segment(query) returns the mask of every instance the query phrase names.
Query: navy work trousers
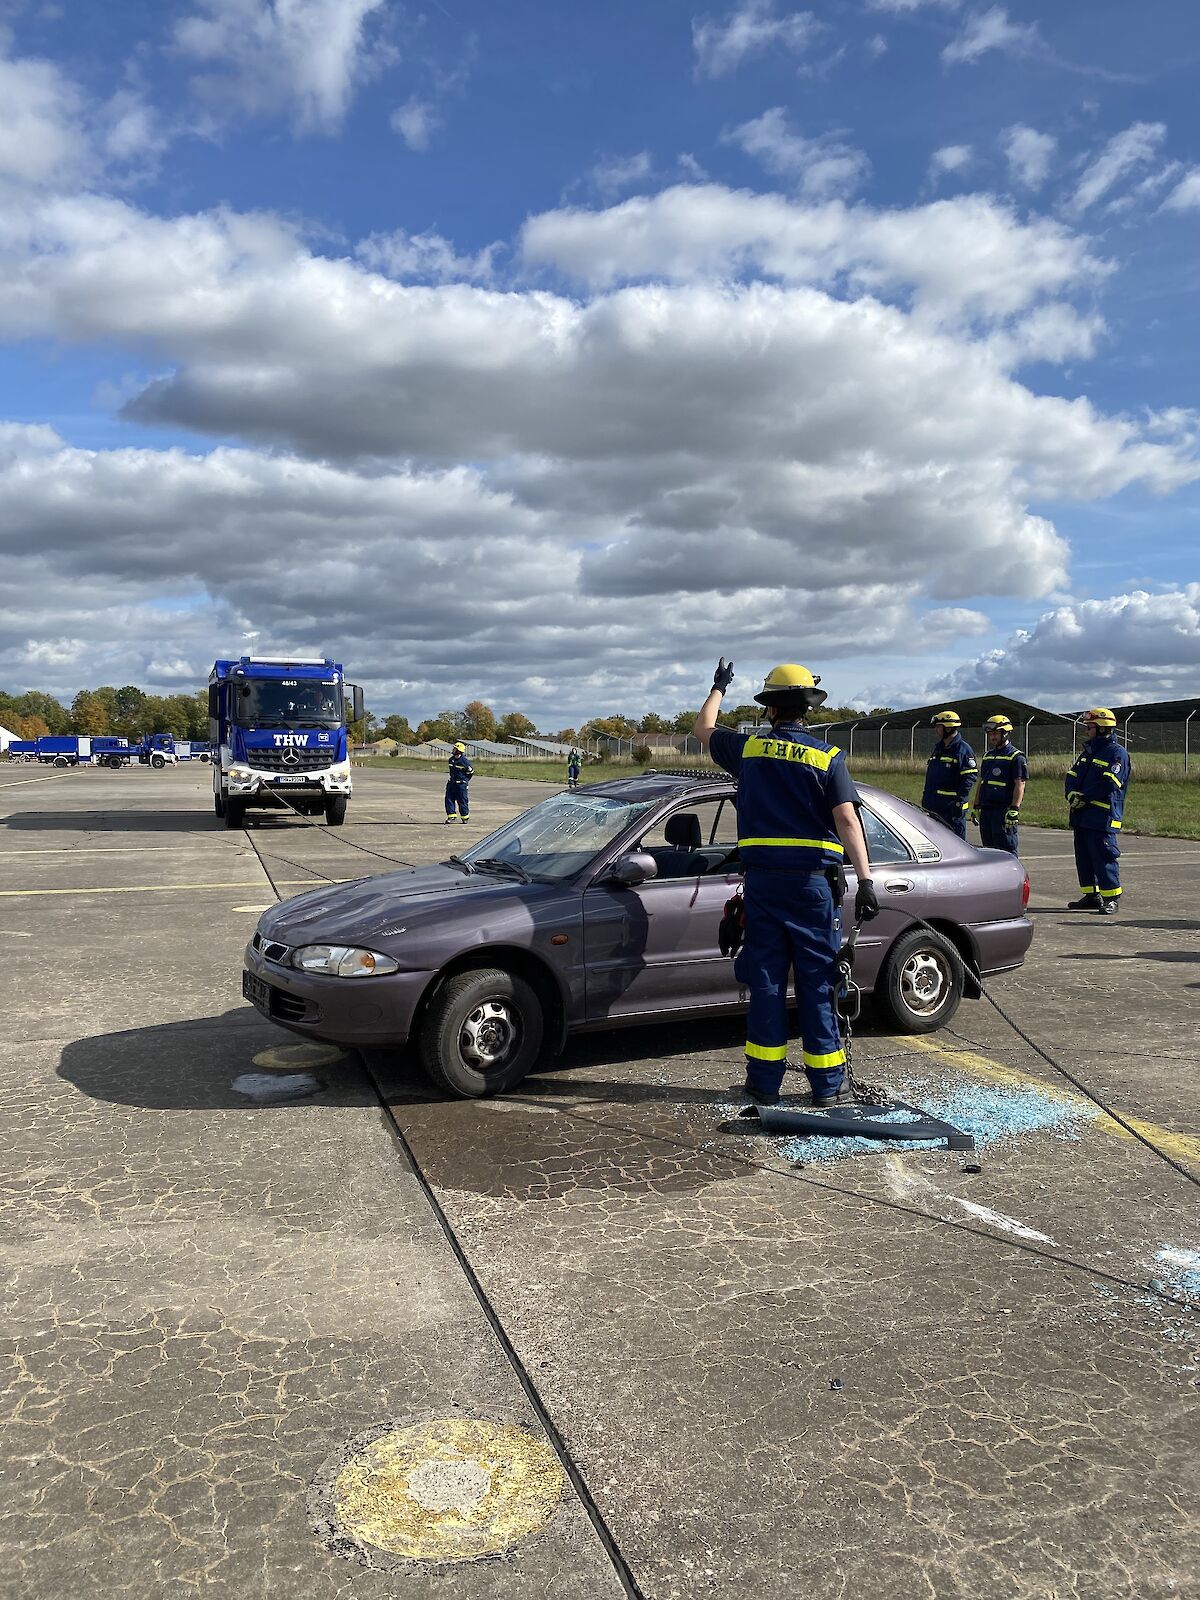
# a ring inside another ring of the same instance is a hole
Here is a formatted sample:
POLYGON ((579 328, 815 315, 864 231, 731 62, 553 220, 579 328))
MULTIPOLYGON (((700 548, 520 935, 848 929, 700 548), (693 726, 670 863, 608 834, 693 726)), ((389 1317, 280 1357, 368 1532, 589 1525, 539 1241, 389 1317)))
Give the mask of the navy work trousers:
POLYGON ((960 839, 966 840, 966 815, 957 804, 952 810, 931 807, 927 808, 931 813, 947 824, 960 839))
POLYGON ((1018 855, 1018 830, 1016 826, 1005 827, 1005 808, 995 807, 986 807, 981 809, 979 826, 982 846, 1007 851, 1014 855, 1018 855))
POLYGON ((1088 829, 1076 826, 1073 830, 1075 856, 1080 888, 1085 893, 1095 893, 1104 899, 1115 899, 1122 894, 1119 871, 1120 846, 1115 832, 1105 829, 1088 829))
POLYGON ((787 989, 790 974, 794 972, 805 1070, 814 1095, 834 1094, 844 1085, 845 1061, 835 1004, 836 964, 840 948, 840 908, 834 906, 832 890, 824 875, 748 868, 745 875, 745 941, 735 963, 735 975, 749 990, 746 1049, 748 1082, 757 1090, 777 1094, 783 1081, 787 1054, 787 989))
POLYGON ((465 821, 469 816, 468 783, 452 780, 446 784, 445 807, 447 818, 452 818, 458 813, 465 821))

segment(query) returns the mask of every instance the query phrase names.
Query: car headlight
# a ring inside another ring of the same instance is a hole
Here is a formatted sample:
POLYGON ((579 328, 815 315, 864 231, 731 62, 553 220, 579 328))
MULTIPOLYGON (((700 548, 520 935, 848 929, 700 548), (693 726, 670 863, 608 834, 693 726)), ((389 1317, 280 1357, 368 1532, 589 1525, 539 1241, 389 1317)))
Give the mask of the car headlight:
POLYGON ((296 949, 292 956, 292 965, 302 971, 347 978, 360 978, 396 972, 399 965, 393 958, 361 948, 336 945, 311 945, 296 949))

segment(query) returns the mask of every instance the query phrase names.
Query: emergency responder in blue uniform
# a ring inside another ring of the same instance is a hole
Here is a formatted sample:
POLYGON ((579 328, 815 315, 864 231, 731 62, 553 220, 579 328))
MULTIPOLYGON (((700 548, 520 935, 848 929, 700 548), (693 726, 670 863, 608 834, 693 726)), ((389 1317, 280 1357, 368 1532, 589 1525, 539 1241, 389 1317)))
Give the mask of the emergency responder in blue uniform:
POLYGON ((1085 712, 1081 718, 1087 743, 1065 778, 1064 787, 1069 809, 1081 897, 1067 904, 1073 910, 1096 910, 1103 915, 1116 913, 1122 892, 1119 873, 1119 837, 1131 774, 1129 752, 1115 739, 1116 720, 1111 710, 1098 708, 1085 712))
POLYGON ((1028 764, 1024 754, 1011 744, 1012 722, 1000 714, 989 717, 985 724, 988 747, 983 759, 970 818, 979 826, 982 846, 1018 854, 1018 819, 1028 776, 1028 764))
POLYGON ((464 743, 456 743, 448 763, 449 773, 445 796, 446 824, 451 824, 460 819, 464 825, 469 819, 468 785, 473 775, 473 769, 466 756, 464 743))
POLYGON ((577 788, 581 767, 581 756, 577 747, 572 747, 569 753, 567 767, 568 789, 573 790, 577 788))
POLYGON ((966 840, 966 819, 970 804, 970 796, 978 771, 973 750, 960 735, 961 719, 954 710, 943 710, 930 719, 939 729, 939 739, 929 759, 921 804, 924 809, 944 822, 962 839, 966 840))
POLYGON ((827 698, 808 669, 792 663, 773 668, 756 700, 765 706, 772 730, 768 736, 743 734, 715 726, 722 698, 734 674, 722 658, 693 730, 719 766, 737 777, 738 851, 745 878, 745 939, 734 971, 749 990, 744 1095, 765 1105, 777 1101, 787 1063, 787 991, 789 972, 794 971, 804 1065, 815 1107, 833 1106, 846 1090, 845 1060, 835 1001, 843 864, 848 856, 857 878, 855 919, 868 921, 879 913, 857 807, 858 797, 841 751, 806 731, 804 717, 827 698))

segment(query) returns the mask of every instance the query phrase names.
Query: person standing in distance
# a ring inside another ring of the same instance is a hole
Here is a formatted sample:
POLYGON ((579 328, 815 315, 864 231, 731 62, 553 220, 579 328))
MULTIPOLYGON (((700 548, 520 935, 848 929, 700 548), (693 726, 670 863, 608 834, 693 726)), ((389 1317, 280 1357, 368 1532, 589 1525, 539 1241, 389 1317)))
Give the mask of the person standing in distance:
POLYGON ((984 756, 974 797, 971 820, 979 826, 982 846, 1018 854, 1018 819, 1028 776, 1028 764, 1024 754, 1011 744, 1012 722, 1000 713, 988 719, 984 726, 989 747, 984 756))
POLYGON ((943 710, 930 719, 940 733, 929 759, 921 803, 923 809, 945 822, 960 839, 966 840, 966 820, 972 788, 978 773, 974 752, 960 734, 961 719, 954 710, 943 710))
POLYGON ((460 742, 455 744, 448 763, 448 779, 445 795, 446 825, 451 824, 459 820, 465 825, 469 819, 469 808, 468 785, 473 775, 473 769, 465 754, 465 745, 460 742))
POLYGON ((1067 774, 1064 782, 1081 896, 1067 905, 1071 910, 1095 910, 1104 915, 1116 914, 1122 891, 1119 869, 1119 836, 1132 768, 1128 751, 1115 739, 1116 716, 1108 709, 1098 708, 1085 712, 1081 718, 1087 743, 1067 774))
POLYGON ((858 796, 840 750, 807 732, 804 718, 827 698, 810 671, 793 663, 775 667, 754 699, 765 707, 771 727, 769 736, 742 734, 716 726, 722 698, 733 677, 733 664, 720 659, 711 688, 692 730, 719 766, 737 778, 738 851, 744 874, 745 939, 734 971, 749 990, 744 1096, 766 1105, 778 1100, 787 1062, 787 983, 792 970, 801 1025, 803 1063, 815 1107, 831 1107, 846 1090, 845 1061, 835 1002, 844 860, 848 857, 858 879, 855 919, 871 920, 879 909, 869 868, 866 844, 857 810, 858 796))
POLYGON ((567 771, 568 789, 573 790, 577 789, 581 766, 581 756, 577 747, 572 747, 569 753, 567 764, 567 771))

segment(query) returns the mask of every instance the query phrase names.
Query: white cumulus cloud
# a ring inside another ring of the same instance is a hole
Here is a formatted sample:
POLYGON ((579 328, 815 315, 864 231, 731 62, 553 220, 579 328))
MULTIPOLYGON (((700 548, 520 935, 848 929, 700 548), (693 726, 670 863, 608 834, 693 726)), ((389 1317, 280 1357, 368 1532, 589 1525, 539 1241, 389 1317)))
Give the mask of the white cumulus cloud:
POLYGON ((944 48, 941 55, 945 64, 974 64, 993 49, 1011 53, 1029 51, 1040 42, 1036 24, 1018 24, 1011 22, 1005 7, 993 6, 985 11, 972 14, 965 22, 959 35, 944 48))
POLYGON ((870 172, 870 164, 864 152, 847 144, 836 134, 823 134, 811 139, 791 132, 784 108, 776 107, 732 130, 725 138, 760 161, 767 170, 790 181, 804 198, 819 200, 850 193, 862 185, 870 172))
POLYGON ((1003 136, 1003 146, 1012 180, 1029 189, 1037 189, 1046 181, 1057 144, 1055 138, 1022 124, 1015 124, 1006 130, 1003 136))

